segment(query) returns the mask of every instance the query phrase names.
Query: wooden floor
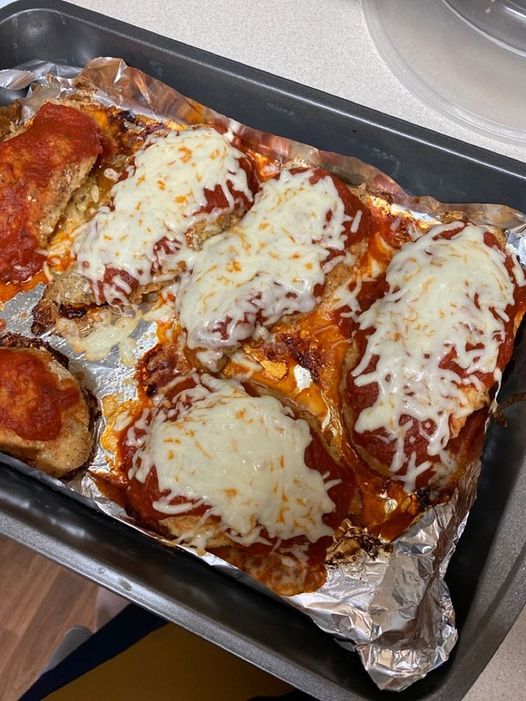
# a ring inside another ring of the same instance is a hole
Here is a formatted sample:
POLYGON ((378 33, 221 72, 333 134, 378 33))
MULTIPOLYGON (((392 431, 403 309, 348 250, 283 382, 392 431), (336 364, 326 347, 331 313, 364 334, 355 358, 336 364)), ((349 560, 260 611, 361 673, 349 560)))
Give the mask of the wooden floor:
POLYGON ((94 630, 95 622, 95 598, 97 589, 95 585, 21 546, 0 536, 0 701, 17 701, 20 696, 37 677, 65 632, 73 625, 82 625, 94 630))
MULTIPOLYGON (((0 701, 16 701, 38 676, 65 632, 73 625, 83 625, 95 631, 95 597, 99 590, 97 586, 0 535, 0 701)), ((523 691, 526 684, 526 668, 524 653, 526 646, 526 608, 500 650, 466 697, 465 701, 485 701, 489 698, 501 701, 510 701, 524 697, 523 691)))

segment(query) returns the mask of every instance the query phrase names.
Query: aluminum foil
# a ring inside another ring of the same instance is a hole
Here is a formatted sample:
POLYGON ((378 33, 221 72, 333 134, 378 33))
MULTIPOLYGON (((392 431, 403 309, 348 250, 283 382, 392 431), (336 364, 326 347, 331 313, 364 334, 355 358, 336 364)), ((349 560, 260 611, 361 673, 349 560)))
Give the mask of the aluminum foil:
MULTIPOLYGON (((401 691, 446 661, 457 640, 454 610, 444 576, 457 541, 462 533, 475 496, 480 465, 475 462, 465 473, 449 502, 428 509, 421 518, 389 547, 372 555, 361 550, 352 560, 329 565, 327 581, 319 590, 286 598, 289 603, 306 614, 322 629, 333 636, 341 645, 358 653, 366 670, 379 688, 401 691)), ((508 207, 491 204, 443 204, 430 197, 413 197, 404 192, 396 182, 374 167, 355 158, 322 151, 297 142, 247 127, 187 98, 170 87, 115 58, 98 58, 90 62, 84 69, 35 61, 19 68, 0 71, 0 88, 19 90, 29 87, 28 95, 22 100, 22 119, 30 118, 44 101, 86 92, 92 100, 162 119, 168 118, 189 124, 204 123, 220 124, 239 135, 246 145, 274 159, 277 165, 295 159, 302 159, 330 170, 352 185, 363 186, 389 203, 393 212, 410 210, 414 218, 437 223, 444 217, 467 219, 479 225, 493 225, 507 231, 509 243, 526 265, 526 216, 508 207)), ((117 393, 126 398, 134 396, 133 366, 121 362, 118 348, 114 348, 102 361, 90 361, 73 351, 61 337, 47 334, 44 339, 71 359, 72 369, 81 368, 88 385, 99 398, 117 393)), ((99 448, 89 470, 68 482, 68 488, 90 498, 92 505, 138 529, 122 509, 102 495, 89 472, 108 469, 105 453, 99 448)), ((40 297, 42 289, 36 288, 5 303, 0 315, 11 332, 31 336, 31 310, 40 297)), ((133 352, 135 361, 156 343, 155 324, 142 317, 137 319, 132 335, 136 342, 133 352)), ((253 586, 263 587, 229 564, 210 554, 200 555, 188 548, 183 548, 253 586)), ((139 528, 151 537, 173 545, 159 536, 139 528)))

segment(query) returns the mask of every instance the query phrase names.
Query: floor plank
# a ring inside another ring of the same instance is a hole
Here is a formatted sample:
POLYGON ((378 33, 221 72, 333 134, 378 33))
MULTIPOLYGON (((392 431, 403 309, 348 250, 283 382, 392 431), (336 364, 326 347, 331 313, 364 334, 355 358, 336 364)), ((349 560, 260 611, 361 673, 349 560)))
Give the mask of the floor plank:
POLYGON ((0 701, 16 701, 24 690, 36 679, 65 632, 73 625, 82 625, 95 630, 95 600, 97 589, 95 585, 6 538, 0 537, 0 701))

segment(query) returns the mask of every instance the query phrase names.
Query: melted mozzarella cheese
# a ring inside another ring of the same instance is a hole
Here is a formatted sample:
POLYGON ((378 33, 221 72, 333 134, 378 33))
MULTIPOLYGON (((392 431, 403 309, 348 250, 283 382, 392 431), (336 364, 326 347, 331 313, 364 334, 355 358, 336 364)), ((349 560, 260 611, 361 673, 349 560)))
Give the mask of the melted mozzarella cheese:
MULTIPOLYGON (((212 191, 219 186, 227 201, 229 210, 233 211, 235 203, 231 188, 244 195, 251 202, 253 197, 245 173, 238 160, 243 154, 231 146, 226 139, 213 128, 201 127, 149 138, 144 148, 136 154, 127 178, 112 186, 110 206, 102 207, 80 233, 74 247, 79 271, 93 283, 101 283, 108 268, 126 272, 143 286, 152 282, 154 275, 154 262, 159 269, 155 280, 169 279, 181 263, 185 263, 192 251, 187 245, 185 234, 196 225, 215 221, 224 210, 217 209, 210 213, 201 211, 207 204, 206 191, 212 191), (163 238, 170 242, 170 252, 155 247, 163 238)), ((111 284, 103 283, 103 300, 110 304, 125 301, 130 289, 123 278, 116 276, 111 284)))
MULTIPOLYGON (((271 538, 288 539, 305 535, 312 543, 333 532, 322 520, 323 515, 334 511, 334 505, 326 491, 336 482, 327 483, 319 472, 305 465, 305 451, 311 441, 310 428, 304 420, 292 418, 278 400, 270 396, 252 397, 238 383, 205 376, 195 388, 181 392, 171 413, 161 410, 156 414, 135 456, 131 474, 144 483, 150 470, 155 467, 160 491, 168 490, 168 495, 153 504, 157 510, 170 516, 188 512, 198 504, 206 504, 209 508, 207 515, 219 518, 221 529, 234 540, 245 545, 262 542, 261 532, 264 528, 271 538), (173 505, 169 503, 179 496, 194 502, 173 505)), ((136 446, 133 427, 126 439, 136 446)), ((204 545, 199 533, 194 533, 197 543, 204 545)))
POLYGON ((335 259, 327 260, 331 251, 342 252, 338 258, 342 261, 345 244, 344 224, 350 220, 331 177, 326 176, 311 184, 312 170, 295 173, 285 170, 279 176, 264 183, 251 209, 237 226, 205 243, 192 271, 182 279, 176 298, 176 305, 180 321, 187 333, 188 347, 207 349, 211 367, 224 349, 235 346, 252 335, 258 322, 271 326, 284 315, 312 310, 316 303, 314 289, 324 283, 326 273, 335 265, 335 259))
POLYGON ((131 337, 142 317, 140 310, 134 316, 124 316, 114 319, 110 311, 106 307, 98 314, 95 322, 88 332, 81 333, 78 324, 73 320, 58 316, 56 323, 56 329, 76 353, 84 354, 87 361, 97 361, 105 359, 115 346, 119 346, 119 356, 122 364, 131 367, 135 362, 133 351, 137 342, 131 337))
POLYGON ((354 282, 354 286, 350 289, 348 280, 344 282, 334 291, 332 299, 332 308, 337 311, 348 307, 348 311, 339 312, 342 318, 350 318, 355 322, 361 311, 361 307, 358 298, 362 288, 363 282, 370 278, 362 278, 358 277, 354 282))
POLYGON ((414 453, 407 458, 404 454, 404 438, 413 422, 399 423, 402 415, 435 428, 425 432, 428 456, 440 455, 451 438, 451 420, 462 420, 487 401, 487 395, 476 373, 491 374, 499 382, 500 372, 497 366, 499 348, 505 337, 506 308, 513 303, 515 286, 524 284, 524 273, 515 260, 512 277, 505 266, 505 253, 484 243, 484 229, 468 224, 450 238, 441 237, 442 233, 459 228, 459 222, 445 226, 436 226, 416 241, 406 244, 393 258, 387 269, 388 292, 357 318, 361 329, 373 329, 360 362, 353 372, 355 384, 362 387, 377 382, 378 396, 373 405, 361 410, 354 427, 358 433, 383 429, 396 446, 391 468, 395 474, 406 463, 406 485, 413 489, 417 475, 432 465, 428 460, 417 466, 414 453), (441 362, 452 350, 455 354, 455 361, 466 374, 461 377, 451 369, 440 367, 441 362), (478 393, 478 406, 474 406, 473 391, 466 392, 467 386, 478 393), (367 370, 374 358, 378 359, 374 370, 367 370))

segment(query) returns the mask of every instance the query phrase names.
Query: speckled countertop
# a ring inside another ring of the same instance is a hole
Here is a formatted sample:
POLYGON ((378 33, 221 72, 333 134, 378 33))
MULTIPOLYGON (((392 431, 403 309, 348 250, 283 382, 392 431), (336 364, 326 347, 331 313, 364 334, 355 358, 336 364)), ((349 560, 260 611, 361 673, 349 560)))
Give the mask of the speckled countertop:
MULTIPOLYGON (((360 0, 214 0, 90 0, 69 0, 79 5, 215 53, 348 99, 526 162, 526 131, 524 143, 503 143, 473 132, 436 113, 411 95, 390 72, 379 56, 370 38, 365 24, 360 0)), ((466 696, 464 701, 512 701, 526 697, 526 614, 525 610, 484 672, 466 696)), ((0 6, 7 4, 6 0, 0 0, 0 6)))

